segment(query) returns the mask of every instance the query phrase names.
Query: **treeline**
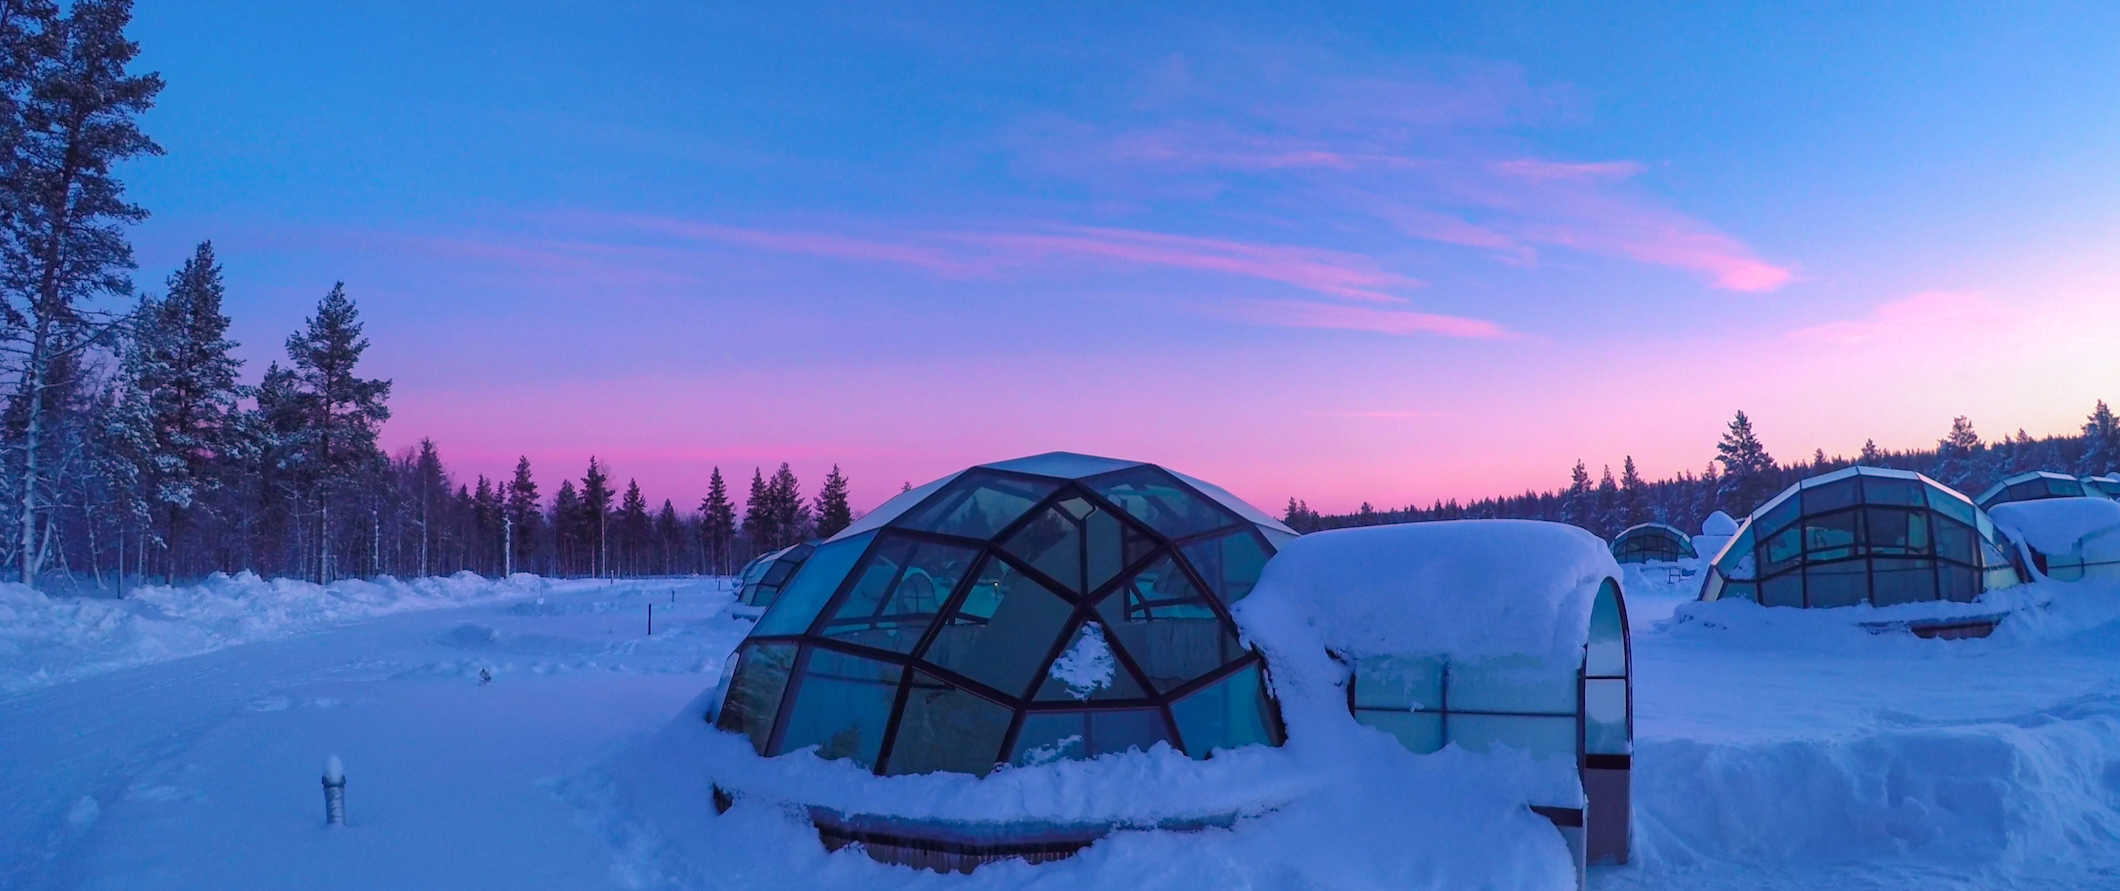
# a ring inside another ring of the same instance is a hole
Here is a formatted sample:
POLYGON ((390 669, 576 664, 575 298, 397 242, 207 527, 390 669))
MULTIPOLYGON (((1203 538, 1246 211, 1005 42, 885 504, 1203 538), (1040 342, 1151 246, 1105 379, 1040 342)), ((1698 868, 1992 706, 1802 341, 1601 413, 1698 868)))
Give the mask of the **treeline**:
POLYGON ((2120 423, 2105 401, 2098 400, 2079 434, 2033 438, 2024 429, 1992 442, 1983 441, 1967 417, 1955 418, 1935 449, 1886 451, 1868 439, 1857 456, 1829 455, 1817 448, 1808 459, 1784 463, 1774 459, 1759 439, 1747 414, 1737 412, 1717 445, 1715 454, 1698 475, 1685 471, 1670 479, 1644 481, 1631 455, 1624 458, 1617 478, 1608 464, 1594 483, 1585 462, 1576 461, 1566 488, 1486 498, 1468 503, 1453 500, 1381 511, 1365 502, 1354 514, 1320 514, 1302 500, 1290 499, 1282 519, 1300 531, 1419 521, 1477 518, 1537 519, 1572 523, 1608 539, 1630 526, 1645 522, 1664 522, 1693 534, 1707 515, 1720 509, 1740 520, 1779 491, 1807 477, 1855 465, 1918 471, 1974 497, 2003 477, 2027 471, 2050 470, 2081 475, 2102 475, 2120 468, 2120 423))
POLYGON ((247 384, 224 311, 224 276, 211 244, 203 241, 157 293, 134 295, 128 227, 146 217, 112 172, 124 162, 162 152, 136 125, 163 85, 158 75, 130 72, 138 47, 124 36, 132 11, 126 0, 77 0, 64 10, 50 0, 0 0, 0 380, 12 383, 0 412, 0 570, 23 583, 120 589, 135 579, 182 580, 221 570, 310 578, 455 572, 625 575, 732 570, 754 552, 833 532, 851 522, 847 480, 836 467, 809 499, 786 463, 770 476, 755 469, 741 519, 717 467, 698 509, 681 513, 669 498, 655 506, 635 481, 619 488, 610 468, 592 456, 582 476, 543 499, 525 458, 508 480, 455 478, 431 440, 388 456, 377 445, 393 384, 362 373, 366 340, 357 307, 342 285, 333 285, 255 385, 247 384))

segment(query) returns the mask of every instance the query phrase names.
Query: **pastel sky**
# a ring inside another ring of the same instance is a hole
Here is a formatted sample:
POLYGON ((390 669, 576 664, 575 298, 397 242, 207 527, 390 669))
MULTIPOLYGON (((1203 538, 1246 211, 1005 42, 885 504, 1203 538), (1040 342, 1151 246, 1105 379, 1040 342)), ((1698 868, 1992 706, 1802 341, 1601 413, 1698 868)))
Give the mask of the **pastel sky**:
POLYGON ((396 381, 387 447, 433 437, 458 474, 502 474, 527 453, 549 491, 596 453, 655 497, 696 505, 711 465, 738 479, 786 459, 812 485, 834 461, 852 477, 857 508, 967 464, 1060 448, 1157 461, 1215 481, 1272 510, 1294 495, 1328 511, 1556 487, 1576 458, 1616 466, 1630 452, 1653 477, 1703 467, 1729 414, 1742 407, 1778 456, 1931 444, 1963 413, 1985 434, 2071 430, 2094 399, 2120 395, 2120 4, 1908 4, 1842 7, 1570 4, 1192 4, 851 4, 380 2, 310 4, 196 0, 139 5, 134 34, 169 85, 145 124, 169 152, 123 173, 153 218, 136 232, 140 286, 157 286, 197 239, 212 238, 227 268, 230 312, 254 377, 335 280, 344 280, 369 324, 369 371, 396 381))

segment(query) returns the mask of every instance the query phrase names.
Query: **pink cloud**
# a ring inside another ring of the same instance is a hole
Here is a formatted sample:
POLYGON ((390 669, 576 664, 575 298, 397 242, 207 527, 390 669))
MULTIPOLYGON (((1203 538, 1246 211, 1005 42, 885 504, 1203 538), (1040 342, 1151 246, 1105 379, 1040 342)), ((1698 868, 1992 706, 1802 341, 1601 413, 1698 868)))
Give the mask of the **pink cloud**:
POLYGON ((2007 307, 1974 293, 1946 291, 1924 292, 1876 305, 1867 317, 1829 322, 1797 329, 1787 334, 1794 341, 1825 347, 1844 347, 1897 343, 1931 344, 1945 338, 1963 338, 2007 324, 2013 317, 2007 307))
POLYGON ((740 245, 777 252, 912 267, 947 277, 977 277, 993 272, 990 265, 940 249, 902 242, 812 231, 773 231, 670 218, 643 216, 621 216, 610 220, 642 230, 694 240, 740 245))
POLYGON ((1520 336, 1493 321, 1466 317, 1370 307, 1295 301, 1253 300, 1237 304, 1235 316, 1245 321, 1278 327, 1314 328, 1365 332, 1404 336, 1428 334, 1471 339, 1509 339, 1520 336))
POLYGON ((1612 181, 1628 179, 1639 174, 1645 166, 1635 161, 1573 162, 1521 158, 1489 163, 1489 170, 1505 176, 1536 181, 1612 181))
POLYGON ((1356 254, 1322 249, 1235 241, 1111 228, 1076 227, 1051 233, 979 233, 960 236, 966 240, 1015 254, 1018 261, 1045 255, 1071 255, 1114 260, 1124 263, 1222 273, 1291 285, 1318 293, 1371 302, 1401 302, 1405 299, 1384 289, 1420 287, 1420 280, 1380 269, 1372 260, 1356 254))

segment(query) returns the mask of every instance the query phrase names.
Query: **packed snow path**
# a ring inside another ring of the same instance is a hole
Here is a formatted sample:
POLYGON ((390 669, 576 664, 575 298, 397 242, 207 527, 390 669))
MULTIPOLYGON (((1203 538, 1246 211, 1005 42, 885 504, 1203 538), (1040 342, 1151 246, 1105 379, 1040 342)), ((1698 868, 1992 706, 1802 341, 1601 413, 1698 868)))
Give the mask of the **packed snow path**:
MULTIPOLYGON (((121 669, 163 650, 70 644, 80 665, 44 664, 0 704, 0 888, 399 887, 617 888, 746 886, 792 881, 815 887, 1188 887, 1211 875, 1218 886, 1340 887, 1280 868, 1329 838, 1195 837, 1133 833, 1056 865, 993 867, 967 879, 879 866, 852 852, 826 856, 798 825, 754 810, 716 818, 680 759, 644 743, 709 686, 749 623, 729 615, 730 593, 719 580, 557 583, 466 596, 481 605, 392 614, 347 624, 282 623, 282 639, 214 635, 221 650, 121 669), (346 762, 349 827, 324 828, 320 772, 331 754, 346 762), (656 604, 655 636, 644 635, 648 603, 656 604)), ((2120 590, 2081 585, 2061 589, 2054 610, 1981 641, 1938 642, 1862 633, 1821 613, 1689 607, 1687 586, 1630 576, 1637 684, 1636 863, 1591 871, 1595 889, 2120 887, 2120 590)))
POLYGON ((540 595, 493 605, 398 615, 94 676, 0 698, 0 888, 403 887, 597 887, 611 884, 611 852, 548 787, 550 781, 588 764, 613 742, 660 725, 715 677, 720 659, 749 628, 726 614, 732 595, 721 580, 559 583, 540 595), (326 831, 319 775, 331 754, 346 762, 349 827, 326 831), (655 605, 655 636, 645 634, 650 603, 655 605))

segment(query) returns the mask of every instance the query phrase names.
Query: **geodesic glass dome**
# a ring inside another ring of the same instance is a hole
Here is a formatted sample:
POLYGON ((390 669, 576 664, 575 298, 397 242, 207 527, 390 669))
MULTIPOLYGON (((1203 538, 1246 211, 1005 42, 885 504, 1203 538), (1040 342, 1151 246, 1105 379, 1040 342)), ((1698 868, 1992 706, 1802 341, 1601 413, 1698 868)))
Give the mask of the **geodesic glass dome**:
POLYGON ((1712 562, 1700 599, 1740 598, 1771 606, 1832 607, 1868 602, 1879 606, 1929 600, 1971 601, 1983 592, 2021 583, 1988 514, 1960 493, 1916 472, 1855 466, 1815 477, 1790 487, 1755 511, 1712 562))
POLYGON ((752 607, 770 607, 776 600, 780 591, 815 549, 815 543, 804 542, 761 555, 745 566, 741 574, 742 581, 739 602, 752 607))
POLYGON ((1293 531, 1221 489, 1149 464, 1065 453, 1051 453, 976 467, 899 495, 817 548, 737 651, 716 726, 747 734, 760 754, 776 755, 812 746, 826 759, 849 758, 883 775, 945 771, 984 774, 1001 764, 1029 764, 1167 744, 1198 758, 1217 748, 1281 743, 1281 729, 1268 698, 1259 654, 1240 643, 1227 607, 1248 595, 1266 561, 1293 531))
POLYGON ((2049 471, 2033 471, 2010 476, 1990 487, 1973 501, 1983 510, 1990 509, 1999 504, 2020 501, 2068 497, 2083 497, 2086 493, 2084 482, 2077 477, 2049 471))
POLYGON ((2079 478, 2087 495, 2104 497, 2111 499, 2120 500, 2120 474, 2106 474, 2094 476, 2086 476, 2079 478))
POLYGON ((1612 540, 1609 548, 1615 560, 1622 563, 1669 562, 1697 556, 1691 538, 1677 528, 1662 523, 1643 523, 1626 529, 1612 540))

